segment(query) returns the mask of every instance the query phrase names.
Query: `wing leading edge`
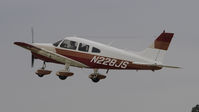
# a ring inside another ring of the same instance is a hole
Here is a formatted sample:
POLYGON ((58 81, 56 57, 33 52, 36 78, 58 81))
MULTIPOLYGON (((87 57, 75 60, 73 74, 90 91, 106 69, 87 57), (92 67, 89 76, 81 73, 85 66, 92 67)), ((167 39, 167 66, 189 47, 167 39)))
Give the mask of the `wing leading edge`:
POLYGON ((61 55, 45 49, 37 47, 33 45, 27 43, 21 42, 14 42, 14 44, 24 48, 31 51, 32 53, 38 56, 39 55, 52 60, 57 63, 63 64, 68 63, 78 67, 87 67, 87 66, 75 60, 73 60, 69 58, 65 57, 61 55))

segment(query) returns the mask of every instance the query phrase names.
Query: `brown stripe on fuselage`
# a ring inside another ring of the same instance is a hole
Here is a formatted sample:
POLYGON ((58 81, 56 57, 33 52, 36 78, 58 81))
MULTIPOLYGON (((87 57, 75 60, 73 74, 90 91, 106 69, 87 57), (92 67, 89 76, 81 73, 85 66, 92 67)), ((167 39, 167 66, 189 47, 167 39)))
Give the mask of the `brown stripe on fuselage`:
POLYGON ((105 69, 127 69, 144 70, 157 70, 161 69, 161 67, 153 66, 144 65, 132 64, 134 63, 126 60, 122 60, 114 58, 107 57, 91 54, 75 51, 73 51, 65 49, 56 48, 56 53, 57 53, 64 56, 72 59, 82 63, 88 66, 88 68, 92 68, 105 69), (118 61, 114 64, 116 65, 119 65, 124 62, 128 63, 126 67, 127 68, 122 68, 120 65, 120 67, 105 65, 92 62, 91 61, 95 56, 97 57, 101 57, 108 58, 112 60, 114 59, 118 61))

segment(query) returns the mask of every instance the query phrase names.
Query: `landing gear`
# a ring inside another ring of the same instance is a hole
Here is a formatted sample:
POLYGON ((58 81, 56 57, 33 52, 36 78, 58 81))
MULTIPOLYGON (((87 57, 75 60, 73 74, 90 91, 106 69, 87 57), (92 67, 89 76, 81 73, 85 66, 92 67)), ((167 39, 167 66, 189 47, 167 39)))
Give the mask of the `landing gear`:
POLYGON ((105 79, 106 77, 106 76, 98 73, 98 69, 94 69, 94 73, 90 74, 89 77, 94 83, 96 83, 100 81, 101 79, 105 79))
POLYGON ((95 78, 91 78, 92 81, 96 83, 100 81, 101 80, 97 77, 95 78))
POLYGON ((43 77, 44 75, 48 75, 53 71, 49 70, 45 70, 46 66, 45 62, 43 62, 43 65, 41 69, 39 69, 35 72, 39 77, 43 77))
POLYGON ((58 75, 59 79, 64 80, 68 77, 66 76, 59 76, 58 75))
POLYGON ((43 77, 45 75, 40 75, 36 74, 40 77, 43 77))
POLYGON ((65 65, 65 69, 63 70, 57 71, 56 74, 59 78, 59 79, 64 80, 68 77, 74 75, 74 73, 70 72, 69 71, 69 67, 70 65, 66 63, 65 65))

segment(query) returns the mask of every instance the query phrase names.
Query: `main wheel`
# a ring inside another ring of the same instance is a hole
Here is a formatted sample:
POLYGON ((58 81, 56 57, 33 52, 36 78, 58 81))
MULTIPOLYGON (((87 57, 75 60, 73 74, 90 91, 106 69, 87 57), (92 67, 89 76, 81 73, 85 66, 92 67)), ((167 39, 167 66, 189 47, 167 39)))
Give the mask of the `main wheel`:
POLYGON ((38 75, 39 77, 43 77, 45 75, 38 75))
POLYGON ((68 77, 66 76, 59 76, 59 79, 64 80, 68 77))
POLYGON ((92 78, 92 81, 95 83, 99 82, 100 79, 98 78, 92 78))

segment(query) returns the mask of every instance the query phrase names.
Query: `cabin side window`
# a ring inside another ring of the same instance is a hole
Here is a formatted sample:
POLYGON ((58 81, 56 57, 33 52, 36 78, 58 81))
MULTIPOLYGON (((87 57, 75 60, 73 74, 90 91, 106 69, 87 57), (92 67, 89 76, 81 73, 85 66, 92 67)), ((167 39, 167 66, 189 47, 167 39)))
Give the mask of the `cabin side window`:
POLYGON ((89 50, 89 45, 82 43, 80 43, 79 46, 78 50, 81 51, 88 52, 89 50))
POLYGON ((53 44, 56 48, 58 45, 59 45, 62 40, 60 40, 56 42, 53 44))
POLYGON ((101 52, 100 49, 99 49, 95 47, 93 47, 92 50, 93 53, 100 53, 101 52))
POLYGON ((68 49, 76 50, 78 43, 74 41, 66 40, 64 40, 60 46, 60 47, 68 49))

